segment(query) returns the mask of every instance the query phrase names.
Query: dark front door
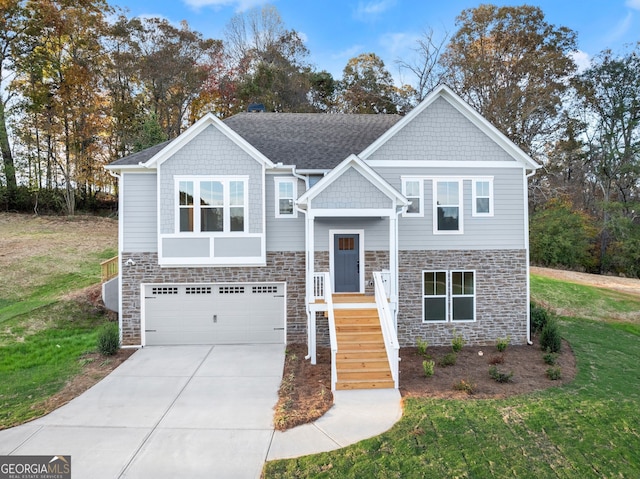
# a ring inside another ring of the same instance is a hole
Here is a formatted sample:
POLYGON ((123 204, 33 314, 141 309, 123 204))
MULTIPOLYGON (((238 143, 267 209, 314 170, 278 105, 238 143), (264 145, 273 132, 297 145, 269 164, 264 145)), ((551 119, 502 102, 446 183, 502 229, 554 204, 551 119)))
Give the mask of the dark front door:
POLYGON ((335 292, 360 292, 359 234, 336 234, 334 237, 334 270, 335 292))

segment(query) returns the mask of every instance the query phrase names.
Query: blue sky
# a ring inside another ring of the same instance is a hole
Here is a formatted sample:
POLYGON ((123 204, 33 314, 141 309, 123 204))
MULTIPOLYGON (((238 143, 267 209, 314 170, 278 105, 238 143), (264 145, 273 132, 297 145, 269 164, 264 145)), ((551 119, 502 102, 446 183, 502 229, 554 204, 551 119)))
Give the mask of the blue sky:
POLYGON ((558 26, 566 26, 577 32, 578 46, 577 61, 585 66, 589 59, 605 48, 622 52, 623 44, 640 42, 640 0, 567 0, 505 1, 427 0, 212 0, 111 0, 112 4, 128 10, 128 16, 160 16, 175 24, 186 19, 190 26, 207 37, 222 39, 225 26, 233 14, 269 3, 275 5, 287 28, 301 32, 311 53, 310 61, 319 70, 328 70, 337 78, 341 77, 342 70, 349 59, 362 53, 373 52, 383 59, 388 70, 398 79, 397 59, 410 60, 415 41, 424 30, 433 29, 437 36, 455 32, 455 19, 462 10, 475 7, 482 3, 492 3, 496 5, 520 5, 526 3, 538 6, 543 10, 547 21, 558 26))

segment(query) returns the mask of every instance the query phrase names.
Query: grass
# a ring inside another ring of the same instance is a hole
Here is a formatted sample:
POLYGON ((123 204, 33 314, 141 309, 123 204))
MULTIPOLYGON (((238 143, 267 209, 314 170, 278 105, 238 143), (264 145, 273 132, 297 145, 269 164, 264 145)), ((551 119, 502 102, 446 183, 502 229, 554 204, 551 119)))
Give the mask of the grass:
POLYGON ((309 477, 332 478, 413 478, 436 477, 481 478, 489 477, 562 478, 640 477, 640 364, 640 341, 637 336, 639 322, 634 315, 640 308, 637 298, 618 293, 536 277, 532 284, 532 297, 554 308, 589 313, 582 316, 564 316, 560 322, 561 334, 569 341, 577 358, 578 373, 574 382, 569 385, 503 400, 474 400, 406 399, 403 418, 387 433, 340 450, 296 459, 270 462, 265 465, 265 478, 296 478, 309 477))
POLYGON ((65 299, 65 295, 101 281, 99 262, 114 255, 117 241, 117 222, 101 218, 80 217, 76 218, 44 217, 0 213, 0 250, 11 252, 0 257, 0 402, 0 429, 12 426, 41 415, 44 411, 44 402, 63 387, 66 382, 80 370, 84 353, 95 351, 99 325, 105 322, 105 317, 90 306, 65 299))

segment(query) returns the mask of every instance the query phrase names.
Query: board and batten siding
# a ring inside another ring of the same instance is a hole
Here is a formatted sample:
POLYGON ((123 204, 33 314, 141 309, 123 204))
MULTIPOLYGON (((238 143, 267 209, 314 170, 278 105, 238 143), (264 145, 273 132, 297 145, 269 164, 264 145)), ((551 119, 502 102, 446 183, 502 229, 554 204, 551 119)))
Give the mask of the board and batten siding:
POLYGON ((263 233, 263 206, 262 202, 263 166, 231 140, 213 126, 209 126, 171 157, 159 165, 161 188, 161 213, 160 217, 161 225, 161 234, 170 234, 175 233, 175 220, 176 198, 174 177, 178 175, 197 176, 248 176, 248 205, 246 213, 248 220, 248 233, 263 233))
POLYGON ((156 191, 157 175, 153 173, 123 173, 120 182, 120 194, 123 233, 122 251, 134 253, 141 252, 157 252, 158 248, 157 239, 157 195, 156 191))
POLYGON ((453 249, 476 250, 507 249, 522 249, 526 247, 526 238, 524 186, 525 178, 522 168, 480 168, 378 168, 377 171, 394 187, 401 191, 401 177, 413 176, 425 178, 423 182, 424 193, 424 217, 399 217, 399 250, 449 250, 453 249), (433 234, 433 201, 434 181, 427 178, 434 177, 463 178, 463 234, 433 234), (472 179, 493 177, 494 215, 487 217, 472 217, 472 179))
MULTIPOLYGON (((275 177, 287 177, 287 174, 267 174, 265 183, 266 193, 265 197, 266 203, 266 249, 268 252, 287 251, 305 251, 305 214, 298 212, 297 217, 293 218, 276 218, 275 193, 275 177)), ((305 191, 305 181, 297 180, 297 194, 299 198, 305 191)))

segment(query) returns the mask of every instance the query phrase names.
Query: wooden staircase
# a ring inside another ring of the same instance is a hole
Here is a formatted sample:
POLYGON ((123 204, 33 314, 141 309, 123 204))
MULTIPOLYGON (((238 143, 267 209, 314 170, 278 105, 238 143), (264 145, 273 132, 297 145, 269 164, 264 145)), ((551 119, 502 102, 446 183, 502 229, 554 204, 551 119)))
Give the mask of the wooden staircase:
POLYGON ((337 377, 336 390, 395 388, 389 365, 376 305, 369 300, 362 300, 363 294, 352 303, 363 303, 361 307, 344 309, 340 308, 341 303, 351 302, 349 297, 335 295, 334 300, 334 313, 338 351, 336 361, 337 377))

